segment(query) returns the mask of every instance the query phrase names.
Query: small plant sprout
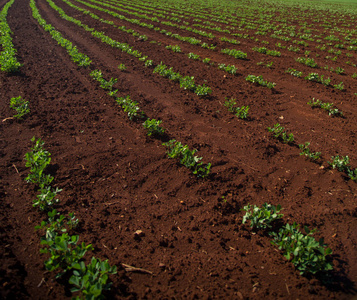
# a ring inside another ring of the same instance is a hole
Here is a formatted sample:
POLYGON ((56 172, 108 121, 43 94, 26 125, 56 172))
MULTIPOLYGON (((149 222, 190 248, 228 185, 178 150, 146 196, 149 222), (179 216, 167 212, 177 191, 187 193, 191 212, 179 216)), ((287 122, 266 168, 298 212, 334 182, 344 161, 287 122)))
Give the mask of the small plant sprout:
POLYGON ((243 119, 247 119, 248 117, 248 112, 250 108, 249 106, 235 107, 236 103, 236 100, 233 98, 229 98, 231 99, 226 98, 225 104, 223 105, 227 107, 228 111, 234 114, 239 118, 243 119))
POLYGON ((332 161, 327 163, 334 169, 336 169, 341 172, 345 172, 349 178, 356 182, 357 178, 357 168, 353 170, 349 165, 349 157, 347 156, 343 157, 343 155, 340 159, 339 155, 335 156, 336 157, 333 156, 331 157, 332 161))
POLYGON ((198 177, 204 178, 208 176, 210 172, 211 167, 211 163, 204 165, 201 161, 203 157, 198 157, 194 155, 197 151, 196 149, 192 150, 189 149, 188 145, 183 146, 179 141, 174 140, 170 140, 169 142, 162 144, 170 149, 167 151, 169 158, 176 158, 180 159, 180 163, 189 169, 191 169, 193 173, 198 177))
POLYGON ((327 111, 330 116, 338 116, 343 117, 343 112, 338 110, 337 108, 333 108, 333 103, 324 103, 318 99, 313 98, 313 99, 308 102, 307 104, 311 106, 312 108, 316 108, 317 107, 327 111))
POLYGON ((341 91, 345 89, 344 87, 344 83, 342 82, 341 82, 338 84, 333 85, 334 88, 338 90, 342 90, 341 91))
POLYGON ((300 155, 303 155, 308 158, 314 161, 319 160, 321 157, 321 152, 316 152, 314 153, 310 151, 309 147, 310 143, 308 142, 304 143, 306 144, 299 144, 299 147, 301 151, 300 155))
POLYGON ((43 148, 44 142, 39 138, 36 142, 34 137, 30 140, 35 143, 35 144, 31 151, 25 154, 26 167, 30 167, 30 172, 28 176, 27 176, 25 180, 34 184, 38 184, 40 188, 44 188, 48 186, 52 182, 53 178, 52 176, 44 173, 44 171, 51 161, 51 155, 48 151, 43 148))
POLYGON ((124 71, 128 68, 124 65, 126 64, 120 64, 118 67, 119 70, 124 71))
POLYGON ((268 127, 267 130, 273 134, 275 138, 280 139, 285 143, 293 143, 294 139, 294 137, 292 133, 288 134, 284 131, 284 127, 283 127, 278 123, 276 124, 275 124, 273 128, 268 127))
POLYGON ((143 124, 144 128, 148 129, 147 130, 147 134, 148 136, 157 135, 163 135, 165 131, 165 129, 159 126, 162 122, 161 120, 149 119, 147 119, 143 124))
POLYGON ((274 88, 276 85, 276 83, 269 82, 265 80, 264 79, 262 75, 257 76, 253 75, 249 75, 244 79, 247 81, 263 86, 268 87, 270 89, 274 88))
POLYGON ((319 272, 325 272, 333 270, 333 265, 328 261, 326 257, 332 254, 332 250, 326 247, 323 237, 317 242, 312 235, 316 230, 310 230, 305 226, 306 235, 299 231, 299 225, 295 223, 291 224, 293 225, 287 224, 280 229, 278 233, 274 232, 270 233, 273 238, 272 244, 277 246, 279 249, 284 251, 284 255, 287 260, 291 261, 300 272, 301 276, 307 273, 315 274, 319 272))
POLYGON ((282 218, 284 214, 279 214, 282 209, 280 205, 275 206, 267 203, 264 203, 261 209, 255 205, 254 206, 248 205, 241 210, 247 212, 243 217, 242 223, 244 224, 246 221, 250 221, 250 225, 252 228, 263 229, 267 229, 272 227, 272 223, 278 219, 282 218))
POLYGON ((293 76, 297 77, 301 77, 303 74, 304 73, 293 68, 289 68, 284 72, 291 74, 293 76))
POLYGON ((197 54, 195 54, 191 52, 188 54, 188 58, 195 60, 199 60, 200 58, 201 57, 197 54))
POLYGON ((139 106, 137 105, 138 103, 132 100, 131 100, 129 95, 125 96, 127 97, 118 97, 116 98, 116 102, 121 106, 128 115, 129 119, 132 120, 135 118, 143 118, 144 113, 141 111, 140 110, 139 106))
POLYGON ((11 108, 15 110, 18 113, 13 116, 14 118, 21 119, 22 117, 30 112, 29 103, 29 102, 24 99, 20 96, 16 97, 14 97, 10 99, 10 108, 11 108))

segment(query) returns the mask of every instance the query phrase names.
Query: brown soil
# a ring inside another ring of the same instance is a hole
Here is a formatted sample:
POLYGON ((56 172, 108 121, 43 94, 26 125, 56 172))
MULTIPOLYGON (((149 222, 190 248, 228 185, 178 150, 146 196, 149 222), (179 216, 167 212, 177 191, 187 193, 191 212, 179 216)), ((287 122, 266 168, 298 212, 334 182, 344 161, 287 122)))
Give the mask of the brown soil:
MULTIPOLYGON (((162 42, 162 46, 143 41, 83 15, 60 1, 54 1, 68 14, 122 42, 127 42, 158 63, 162 61, 182 74, 194 76, 198 84, 206 83, 214 91, 210 97, 202 98, 179 88, 178 84, 162 78, 133 57, 105 45, 77 26, 61 19, 44 0, 36 1, 43 17, 94 61, 89 70, 73 64, 68 55, 32 18, 29 1, 17 0, 9 10, 8 20, 22 67, 20 73, 14 75, 0 74, 0 120, 13 116, 8 99, 21 95, 30 102, 31 114, 21 121, 8 119, 0 125, 0 218, 1 222, 0 273, 1 297, 7 299, 62 299, 72 297, 68 287, 44 269, 45 254, 40 254, 40 232, 33 230, 46 216, 31 206, 37 189, 24 181, 29 171, 22 158, 32 145, 30 140, 33 136, 44 140, 46 149, 53 155, 50 170, 55 178, 54 185, 62 189, 57 209, 63 213, 74 212, 81 222, 78 231, 81 241, 94 244, 93 255, 118 266, 118 274, 111 277, 113 285, 108 298, 170 299, 182 298, 289 299, 352 299, 356 293, 357 263, 357 213, 356 202, 357 184, 340 172, 329 168, 327 162, 332 155, 349 155, 352 167, 357 167, 356 139, 357 125, 357 109, 353 78, 318 70, 336 82, 343 81, 347 91, 339 91, 284 74, 287 67, 294 67, 307 74, 312 70, 295 62, 293 53, 284 51, 282 57, 271 59, 252 51, 253 42, 242 40, 242 44, 236 47, 248 53, 249 61, 240 61, 225 55, 173 40, 158 33, 120 21, 97 11, 98 16, 148 35, 149 39, 162 42), (253 232, 248 225, 242 225, 243 207, 249 203, 261 206, 265 202, 283 205, 284 222, 295 222, 317 229, 316 238, 323 237, 333 252, 334 270, 327 282, 316 276, 302 276, 270 242, 269 236, 253 232), (94 69, 102 69, 105 78, 118 78, 119 96, 131 95, 148 117, 162 120, 168 135, 161 140, 148 137, 140 121, 133 122, 88 74, 94 69), (176 161, 168 158, 161 142, 173 138, 196 149, 205 163, 212 162, 212 171, 208 179, 199 179, 176 161), (195 52, 214 61, 238 66, 240 74, 233 76, 165 49, 165 44, 179 44, 185 53, 195 52), (313 97, 332 103, 346 114, 344 118, 334 118, 305 104, 313 97), (235 97, 239 105, 250 105, 250 120, 238 120, 223 105, 226 97, 235 97), (279 122, 296 137, 292 147, 277 140, 265 129, 279 122), (312 151, 322 151, 323 160, 315 164, 299 155, 298 144, 311 141, 312 151), (262 75, 266 79, 277 83, 275 91, 253 85, 243 79, 249 74, 262 75), (124 271, 123 263, 151 271, 154 275, 124 271), (261 60, 275 61, 271 69, 256 65, 261 60), (127 66, 127 71, 121 72, 116 68, 121 62, 127 66), (134 234, 137 230, 144 232, 140 238, 134 234)), ((217 47, 235 48, 216 39, 217 47)), ((196 35, 170 28, 174 32, 187 36, 196 35)), ((7 2, 0 0, 0 8, 7 2)))

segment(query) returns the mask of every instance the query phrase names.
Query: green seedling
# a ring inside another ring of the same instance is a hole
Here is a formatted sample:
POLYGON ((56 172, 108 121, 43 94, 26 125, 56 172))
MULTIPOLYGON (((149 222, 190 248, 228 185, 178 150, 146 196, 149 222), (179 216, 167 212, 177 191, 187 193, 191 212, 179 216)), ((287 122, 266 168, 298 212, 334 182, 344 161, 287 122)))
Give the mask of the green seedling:
POLYGON ((316 230, 310 230, 305 226, 306 235, 305 235, 299 231, 299 225, 295 223, 291 225, 287 224, 280 229, 278 233, 272 232, 270 233, 273 238, 272 244, 278 246, 279 249, 284 251, 284 255, 287 260, 291 261, 300 272, 301 276, 307 273, 315 274, 319 272, 327 272, 333 270, 333 264, 327 261, 327 256, 332 254, 332 249, 327 248, 322 237, 318 242, 312 236, 316 230))
POLYGON ((273 128, 268 127, 267 130, 273 134, 275 138, 280 139, 285 143, 293 143, 294 139, 294 137, 292 133, 288 134, 284 131, 284 127, 283 127, 278 123, 276 124, 275 124, 273 128))
POLYGON ((254 206, 248 205, 241 210, 247 212, 243 217, 242 223, 244 224, 246 221, 250 221, 251 228, 263 229, 272 228, 272 223, 278 219, 281 219, 284 215, 279 213, 282 209, 280 205, 275 206, 267 203, 264 203, 261 209, 255 205, 254 206))
POLYGON ((144 128, 148 129, 147 130, 147 135, 150 136, 155 135, 159 136, 164 134, 165 130, 164 128, 160 127, 160 125, 162 122, 161 120, 151 119, 147 119, 143 124, 144 128))
POLYGON ((268 87, 270 89, 274 88, 276 85, 276 83, 269 82, 265 81, 262 75, 257 76, 253 75, 249 75, 244 79, 249 82, 250 82, 263 86, 268 87))
POLYGON ((223 105, 227 107, 229 112, 233 113, 239 118, 243 119, 247 119, 248 117, 248 112, 250 108, 249 106, 235 107, 236 103, 236 100, 233 98, 228 99, 226 98, 225 104, 223 105))
POLYGON ((74 263, 72 266, 73 268, 73 275, 69 278, 69 283, 75 286, 71 288, 71 292, 81 292, 81 293, 85 299, 99 299, 103 298, 102 293, 106 290, 110 290, 112 283, 107 281, 109 280, 108 274, 116 274, 117 270, 116 266, 109 266, 108 260, 102 261, 93 257, 92 257, 91 261, 87 266, 83 261, 74 263))
POLYGON ((29 101, 27 101, 20 96, 16 97, 14 97, 10 99, 10 108, 16 110, 17 114, 13 116, 14 118, 21 119, 22 117, 30 112, 29 103, 29 101))
POLYGON ((52 182, 53 178, 52 176, 44 173, 44 171, 51 161, 51 154, 47 151, 43 149, 44 142, 40 139, 35 142, 35 136, 30 140, 35 143, 35 144, 31 151, 25 154, 26 167, 30 167, 30 171, 29 175, 25 179, 26 181, 31 183, 38 184, 41 189, 46 187, 52 182))
POLYGON ((326 111, 332 116, 338 116, 343 117, 343 112, 338 110, 337 108, 333 108, 333 103, 324 103, 318 99, 313 98, 313 99, 308 102, 307 104, 311 106, 312 108, 316 108, 317 107, 322 109, 326 111))
POLYGON ((129 119, 132 120, 135 118, 143 118, 144 114, 140 109, 137 102, 132 100, 131 100, 129 95, 125 96, 127 97, 118 97, 116 98, 116 102, 121 106, 128 115, 129 119))
POLYGON ((169 158, 176 158, 180 159, 180 163, 186 167, 192 170, 193 174, 194 174, 198 177, 202 177, 202 178, 206 177, 210 174, 211 163, 204 165, 201 161, 203 157, 198 157, 194 155, 197 151, 196 149, 191 151, 187 145, 183 146, 179 141, 174 140, 170 140, 169 142, 162 144, 170 149, 167 151, 169 158))
POLYGON ((118 67, 118 68, 120 71, 124 71, 128 68, 124 65, 126 64, 120 64, 118 67))
POLYGON ((195 54, 191 52, 191 53, 188 54, 188 58, 195 60, 199 60, 200 58, 201 57, 197 54, 195 54))
POLYGON ((296 77, 301 77, 303 74, 304 73, 293 68, 288 68, 285 72, 290 74, 296 77))
POLYGON ((309 148, 310 143, 309 142, 305 142, 305 144, 299 144, 299 147, 301 151, 300 155, 303 155, 311 160, 315 161, 320 159, 321 157, 321 152, 317 152, 313 153, 309 148))

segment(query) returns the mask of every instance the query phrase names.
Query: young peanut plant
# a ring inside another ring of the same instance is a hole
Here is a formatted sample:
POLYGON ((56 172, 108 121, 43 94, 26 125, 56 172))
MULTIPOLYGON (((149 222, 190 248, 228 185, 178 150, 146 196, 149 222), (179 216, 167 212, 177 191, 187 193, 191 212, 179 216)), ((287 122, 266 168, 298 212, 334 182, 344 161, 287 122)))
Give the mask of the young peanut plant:
POLYGON ((310 143, 308 142, 304 143, 306 144, 299 144, 299 147, 301 151, 300 155, 303 155, 313 161, 319 160, 321 157, 321 152, 316 152, 314 153, 310 151, 309 147, 310 143))
POLYGON ((202 177, 203 178, 208 176, 210 172, 211 163, 204 165, 201 161, 203 157, 198 157, 194 155, 197 151, 196 149, 191 151, 187 145, 183 146, 179 141, 174 140, 170 140, 169 142, 162 144, 169 148, 168 153, 169 158, 176 158, 180 159, 180 163, 186 167, 192 170, 193 174, 194 174, 198 177, 202 177))
POLYGON ((226 100, 224 104, 228 109, 228 111, 234 114, 239 118, 243 119, 247 119, 248 117, 249 106, 235 107, 236 103, 235 99, 234 98, 226 99, 226 100))
POLYGON ((26 167, 30 167, 30 172, 28 176, 27 176, 25 180, 34 184, 38 184, 41 189, 47 187, 52 182, 53 178, 52 176, 44 173, 44 171, 50 163, 51 159, 51 155, 48 151, 43 148, 44 142, 40 139, 35 142, 35 136, 30 140, 35 143, 35 144, 31 151, 25 154, 26 167))
POLYGON ((275 138, 280 139, 285 143, 293 143, 294 139, 294 137, 292 133, 288 134, 284 131, 284 127, 283 127, 278 123, 271 128, 269 127, 266 129, 273 134, 275 138))
POLYGON ((151 119, 147 119, 143 124, 144 128, 148 129, 147 130, 147 135, 150 136, 154 135, 159 136, 164 134, 165 130, 164 128, 160 127, 160 125, 162 122, 161 120, 151 119))
POLYGON ((29 101, 27 101, 20 96, 16 97, 14 97, 10 99, 10 108, 16 110, 17 114, 16 114, 12 117, 19 119, 23 118, 22 117, 30 112, 29 103, 29 101))
POLYGON ((287 224, 280 229, 278 233, 273 232, 269 233, 273 236, 272 244, 278 246, 279 249, 284 251, 284 255, 287 260, 291 261, 300 272, 301 276, 307 273, 315 274, 319 272, 325 272, 333 270, 333 265, 325 258, 332 253, 332 249, 327 248, 322 237, 318 242, 312 236, 315 230, 310 231, 306 226, 305 229, 306 235, 305 235, 299 231, 299 225, 295 223, 291 225, 287 224))
POLYGON ((343 117, 343 112, 338 110, 337 108, 333 108, 333 103, 324 103, 318 99, 313 98, 313 99, 308 102, 307 104, 314 108, 318 107, 326 111, 332 116, 338 116, 343 117))
POLYGON ((263 86, 268 87, 270 89, 274 88, 276 85, 276 83, 269 82, 265 80, 264 79, 262 75, 257 76, 249 74, 245 79, 246 81, 250 82, 263 86))
POLYGON ((251 228, 264 229, 271 228, 272 226, 271 224, 278 219, 282 218, 284 214, 280 214, 281 209, 282 209, 280 205, 275 206, 267 203, 264 203, 261 209, 255 205, 253 206, 249 205, 249 204, 242 209, 241 210, 246 212, 243 218, 242 223, 244 223, 249 220, 251 228))
POLYGON ((327 163, 334 169, 336 169, 341 172, 345 172, 348 176, 348 177, 354 181, 357 181, 357 167, 354 171, 349 165, 349 157, 347 156, 343 157, 343 155, 340 159, 339 155, 335 156, 336 157, 333 156, 331 157, 332 161, 327 163))

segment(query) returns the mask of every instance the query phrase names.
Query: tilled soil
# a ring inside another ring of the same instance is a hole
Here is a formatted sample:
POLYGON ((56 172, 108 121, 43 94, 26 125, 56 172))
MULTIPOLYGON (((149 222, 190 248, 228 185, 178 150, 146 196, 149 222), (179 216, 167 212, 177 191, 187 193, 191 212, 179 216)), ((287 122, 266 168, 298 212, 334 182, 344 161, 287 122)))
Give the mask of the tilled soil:
MULTIPOLYGON (((93 60, 89 69, 76 66, 68 55, 34 19, 28 1, 15 0, 7 18, 22 67, 20 72, 14 75, 0 74, 1 115, 0 164, 1 225, 0 270, 1 297, 7 299, 62 299, 71 297, 70 287, 64 280, 57 280, 44 267, 45 254, 40 254, 40 232, 33 229, 47 216, 31 206, 37 189, 24 181, 29 171, 25 166, 24 155, 31 149, 31 137, 41 138, 52 157, 49 172, 55 177, 54 186, 63 189, 55 208, 62 213, 74 212, 80 221, 77 231, 81 241, 94 246, 91 255, 108 260, 118 267, 118 274, 110 276, 114 284, 107 298, 178 299, 182 298, 289 299, 352 299, 356 293, 357 263, 356 203, 357 183, 328 165, 331 156, 348 154, 352 166, 357 167, 356 138, 357 127, 356 114, 355 79, 321 70, 335 82, 344 81, 346 91, 340 91, 285 74, 287 67, 294 67, 308 74, 312 69, 295 62, 294 53, 286 51, 278 58, 271 58, 275 65, 271 69, 256 65, 266 56, 251 50, 253 41, 243 40, 236 48, 248 53, 248 61, 237 60, 226 55, 178 41, 154 31, 121 21, 101 12, 92 10, 99 16, 119 26, 124 25, 148 36, 150 40, 144 41, 86 16, 59 0, 53 1, 69 15, 119 41, 128 43, 158 64, 160 60, 181 74, 194 76, 196 83, 211 86, 213 93, 208 97, 200 98, 193 93, 179 88, 179 84, 161 77, 134 57, 104 44, 76 25, 64 20, 43 0, 36 1, 41 16, 93 60), (319 276, 302 276, 271 242, 267 234, 252 231, 247 224, 242 224, 242 208, 249 203, 261 206, 265 202, 283 206, 283 221, 317 229, 316 238, 323 237, 333 252, 334 270, 328 280, 319 276), (147 136, 141 120, 131 121, 115 102, 88 74, 95 69, 101 69, 105 78, 117 78, 118 95, 132 97, 148 117, 162 120, 167 134, 160 139, 147 136), (207 179, 198 178, 176 161, 168 158, 162 143, 174 138, 196 150, 204 163, 212 162, 211 174, 207 179), (236 65, 239 73, 235 76, 168 50, 163 46, 177 43, 185 53, 193 52, 217 62, 236 65), (30 102, 31 113, 22 120, 11 119, 13 112, 9 107, 9 99, 20 95, 30 102), (332 103, 344 112, 344 118, 333 117, 306 104, 313 97, 332 103), (249 120, 239 120, 223 105, 226 97, 237 98, 237 105, 250 105, 249 120), (279 122, 296 137, 293 145, 285 144, 273 137, 266 129, 279 122), (309 141, 313 150, 322 152, 322 158, 317 164, 299 155, 298 145, 309 141), (278 83, 276 89, 270 90, 244 81, 248 74, 262 75, 266 80, 278 83), (126 272, 122 264, 130 265, 150 272, 126 272), (122 62, 128 67, 126 71, 119 71, 117 67, 122 62)), ((173 28, 166 28, 174 33, 195 37, 221 48, 235 48, 217 39, 210 40, 173 28)), ((276 41, 267 37, 273 46, 276 41)), ((0 0, 0 8, 7 2, 0 0)))

